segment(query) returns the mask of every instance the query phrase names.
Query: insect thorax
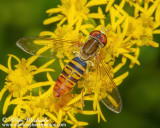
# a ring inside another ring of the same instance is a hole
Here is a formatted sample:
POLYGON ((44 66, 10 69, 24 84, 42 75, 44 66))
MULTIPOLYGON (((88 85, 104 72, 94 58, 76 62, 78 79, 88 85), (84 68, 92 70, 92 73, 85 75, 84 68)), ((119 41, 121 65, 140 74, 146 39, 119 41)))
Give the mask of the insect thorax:
POLYGON ((90 59, 96 52, 99 47, 99 43, 96 39, 92 38, 88 40, 84 45, 80 53, 80 58, 85 61, 90 59))

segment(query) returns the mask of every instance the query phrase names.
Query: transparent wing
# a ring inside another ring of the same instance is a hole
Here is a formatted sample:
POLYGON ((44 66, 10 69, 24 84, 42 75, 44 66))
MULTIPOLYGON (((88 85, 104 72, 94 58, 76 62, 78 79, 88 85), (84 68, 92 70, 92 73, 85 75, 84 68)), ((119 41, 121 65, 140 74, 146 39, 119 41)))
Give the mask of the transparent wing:
POLYGON ((57 51, 61 51, 61 52, 65 50, 66 49, 72 48, 78 46, 78 41, 73 41, 61 39, 56 38, 40 37, 24 37, 26 38, 22 38, 18 40, 16 44, 20 48, 24 51, 30 54, 35 55, 38 53, 40 53, 40 56, 49 57, 51 58, 55 56, 57 52, 57 51))
POLYGON ((106 94, 106 97, 101 100, 102 102, 107 108, 116 113, 120 113, 122 108, 122 103, 120 95, 115 83, 113 80, 113 79, 108 69, 107 68, 106 64, 101 60, 100 59, 100 63, 98 65, 98 72, 100 72, 96 74, 100 74, 100 77, 102 86, 106 87, 107 89, 105 90, 107 90, 105 94, 106 94))

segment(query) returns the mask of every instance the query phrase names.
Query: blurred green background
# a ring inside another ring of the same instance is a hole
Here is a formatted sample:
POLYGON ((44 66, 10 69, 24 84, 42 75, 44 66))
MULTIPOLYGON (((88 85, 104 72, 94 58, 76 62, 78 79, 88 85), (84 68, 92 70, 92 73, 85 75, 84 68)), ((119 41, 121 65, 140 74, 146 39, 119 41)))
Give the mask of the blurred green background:
MULTIPOLYGON (((77 115, 78 120, 86 121, 90 122, 88 128, 150 128, 160 128, 160 48, 145 47, 141 47, 140 55, 139 59, 141 63, 141 66, 136 66, 132 69, 129 69, 130 73, 129 75, 119 87, 119 91, 121 95, 123 103, 123 108, 121 114, 116 114, 109 111, 106 107, 101 104, 102 110, 108 122, 101 121, 98 125, 97 120, 97 116, 87 116, 77 115)), ((61 2, 58 0, 0 0, 0 64, 7 66, 7 54, 14 54, 20 58, 24 57, 26 58, 30 56, 22 51, 16 47, 16 42, 19 38, 27 36, 37 36, 40 32, 44 30, 48 30, 52 31, 56 24, 45 26, 42 24, 43 20, 47 18, 46 10, 57 6, 61 2)), ((0 125, 2 122, 2 117, 6 117, 12 114, 12 108, 14 107, 10 107, 6 115, 2 115, 2 109, 4 102, 5 98, 8 94, 6 93, 0 103, 0 125)), ((4 72, 0 71, 0 90, 4 85, 6 75, 4 72)), ((160 36, 155 35, 153 40, 160 43, 160 36)), ((125 69, 120 71, 125 73, 126 69, 125 69)), ((57 76, 61 71, 56 72, 57 76)), ((69 127, 69 125, 66 126, 69 127)))

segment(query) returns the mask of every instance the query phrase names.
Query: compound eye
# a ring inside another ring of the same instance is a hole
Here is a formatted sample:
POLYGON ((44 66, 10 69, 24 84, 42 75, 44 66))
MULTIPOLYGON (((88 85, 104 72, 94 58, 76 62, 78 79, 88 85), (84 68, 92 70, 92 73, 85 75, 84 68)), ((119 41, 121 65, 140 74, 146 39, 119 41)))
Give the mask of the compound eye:
POLYGON ((98 30, 95 30, 93 31, 89 34, 93 37, 99 38, 97 37, 102 33, 98 30))
POLYGON ((103 45, 104 43, 104 47, 107 43, 107 39, 106 35, 102 33, 99 38, 99 40, 103 45))

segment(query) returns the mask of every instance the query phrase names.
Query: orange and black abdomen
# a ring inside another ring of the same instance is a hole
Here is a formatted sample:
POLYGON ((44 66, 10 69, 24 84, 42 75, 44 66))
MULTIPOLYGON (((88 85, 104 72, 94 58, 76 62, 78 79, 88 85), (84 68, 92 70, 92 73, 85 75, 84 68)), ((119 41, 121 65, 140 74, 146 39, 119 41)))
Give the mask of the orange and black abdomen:
POLYGON ((69 92, 69 90, 70 90, 75 86, 78 81, 82 76, 83 75, 85 70, 86 70, 87 65, 85 61, 81 61, 79 57, 76 57, 73 59, 67 64, 58 78, 55 84, 53 91, 53 93, 55 97, 59 97, 69 92))

